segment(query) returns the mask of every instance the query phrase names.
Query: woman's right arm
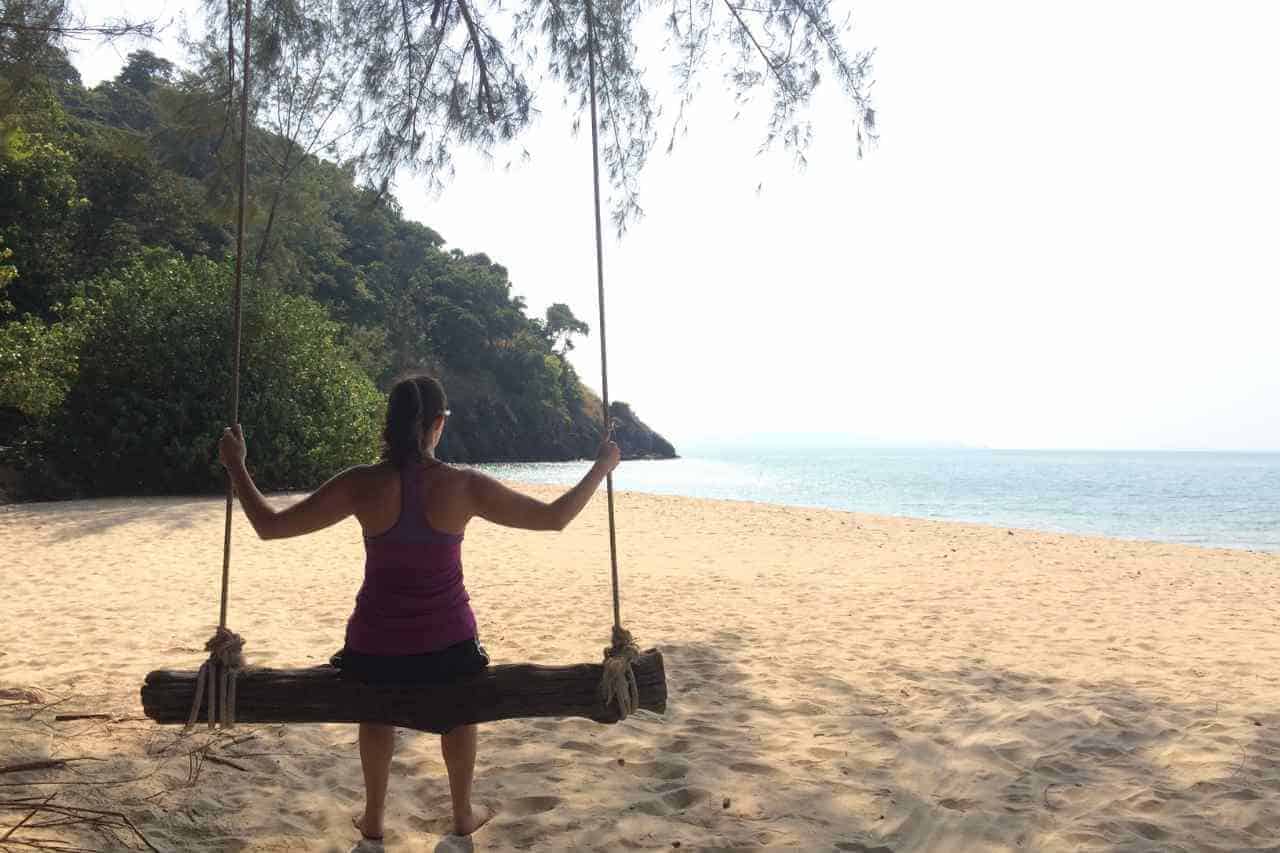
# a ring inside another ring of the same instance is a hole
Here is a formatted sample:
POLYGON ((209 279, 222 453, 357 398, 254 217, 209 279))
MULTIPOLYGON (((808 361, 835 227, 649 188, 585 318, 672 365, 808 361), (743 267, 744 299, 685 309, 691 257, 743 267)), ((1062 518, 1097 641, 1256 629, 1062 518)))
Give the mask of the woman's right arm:
POLYGON ((496 480, 478 471, 469 471, 467 489, 473 515, 503 526, 532 530, 562 530, 579 515, 607 474, 616 467, 620 459, 620 451, 612 440, 606 439, 601 446, 595 463, 579 483, 555 501, 548 503, 512 490, 496 480))

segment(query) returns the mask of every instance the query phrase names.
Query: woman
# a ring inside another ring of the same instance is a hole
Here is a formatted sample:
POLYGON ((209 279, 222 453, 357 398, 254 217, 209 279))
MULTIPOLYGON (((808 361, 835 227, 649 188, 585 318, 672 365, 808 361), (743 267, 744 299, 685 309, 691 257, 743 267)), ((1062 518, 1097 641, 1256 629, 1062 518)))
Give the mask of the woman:
MULTIPOLYGON (((436 682, 478 672, 490 662, 478 642, 475 620, 464 585, 460 554, 466 524, 476 516, 504 526, 533 530, 561 530, 580 513, 599 484, 620 460, 619 448, 609 437, 601 444, 595 464, 577 485, 550 504, 519 493, 477 471, 452 467, 434 457, 449 413, 443 387, 433 377, 415 376, 399 381, 389 394, 381 462, 348 468, 302 500, 280 511, 269 506, 245 466, 246 447, 239 427, 225 429, 218 448, 249 521, 262 539, 285 538, 315 532, 354 514, 363 529, 366 556, 365 577, 347 627, 345 647, 334 659, 345 675, 371 681, 436 682)), ((386 794, 394 742, 392 725, 360 723, 359 746, 366 791, 365 811, 353 822, 363 837, 355 851, 381 850, 386 794)), ((489 819, 489 810, 471 803, 477 736, 476 725, 464 725, 441 736, 441 747, 449 778, 455 833, 468 836, 489 819)))

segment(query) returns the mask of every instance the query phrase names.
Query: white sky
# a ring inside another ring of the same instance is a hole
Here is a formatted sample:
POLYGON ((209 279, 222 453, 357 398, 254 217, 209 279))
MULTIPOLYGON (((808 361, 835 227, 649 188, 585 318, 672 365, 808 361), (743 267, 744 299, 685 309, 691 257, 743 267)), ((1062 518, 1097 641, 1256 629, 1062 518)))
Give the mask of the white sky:
MULTIPOLYGON (((656 152, 639 183, 647 215, 619 242, 608 233, 605 255, 611 391, 678 444, 724 434, 794 433, 902 443, 942 441, 998 447, 1280 449, 1280 111, 1274 107, 1280 75, 1280 3, 1262 2, 907 3, 877 0, 855 3, 852 47, 877 46, 875 98, 883 141, 856 162, 849 113, 832 86, 820 99, 809 169, 797 173, 784 154, 756 157, 762 121, 735 121, 716 77, 709 76, 688 137, 670 158, 656 152)), ((541 98, 542 119, 523 141, 534 158, 509 170, 460 155, 457 177, 438 198, 405 179, 396 191, 407 214, 436 228, 454 247, 483 252, 509 268, 514 288, 536 313, 561 300, 597 330, 589 135, 573 138, 557 93, 541 98)), ((88 85, 115 74, 129 45, 82 53, 78 63, 88 85)), ((183 0, 129 0, 129 14, 194 19, 183 0)), ((579 341, 573 361, 589 384, 599 387, 598 338, 579 341)), ((150 48, 180 61, 181 49, 168 43, 150 48)), ((93 0, 95 16, 124 4, 93 0)), ((651 52, 645 64, 662 70, 665 59, 651 52)))

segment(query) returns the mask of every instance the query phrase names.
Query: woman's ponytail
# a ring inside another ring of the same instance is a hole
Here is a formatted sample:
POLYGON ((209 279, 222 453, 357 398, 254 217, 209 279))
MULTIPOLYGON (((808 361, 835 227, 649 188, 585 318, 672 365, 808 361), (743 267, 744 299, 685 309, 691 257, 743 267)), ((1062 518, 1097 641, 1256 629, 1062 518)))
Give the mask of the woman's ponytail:
POLYGON ((423 441, 425 429, 440 415, 444 413, 447 405, 443 388, 437 380, 426 376, 409 376, 398 381, 393 387, 389 395, 386 420, 383 434, 384 444, 383 459, 398 468, 422 460, 424 455, 423 441))
POLYGON ((388 403, 386 423, 384 430, 384 458, 398 468, 421 458, 422 408, 421 396, 416 382, 410 378, 399 381, 392 389, 388 403))

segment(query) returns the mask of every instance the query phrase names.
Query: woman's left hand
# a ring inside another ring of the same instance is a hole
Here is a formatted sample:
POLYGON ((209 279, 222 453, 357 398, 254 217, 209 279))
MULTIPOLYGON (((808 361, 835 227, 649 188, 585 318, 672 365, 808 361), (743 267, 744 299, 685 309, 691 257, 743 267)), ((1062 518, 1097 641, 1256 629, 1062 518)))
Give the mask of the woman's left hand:
POLYGON ((228 468, 239 467, 244 465, 247 450, 240 425, 225 428, 219 442, 219 456, 223 465, 228 468))

